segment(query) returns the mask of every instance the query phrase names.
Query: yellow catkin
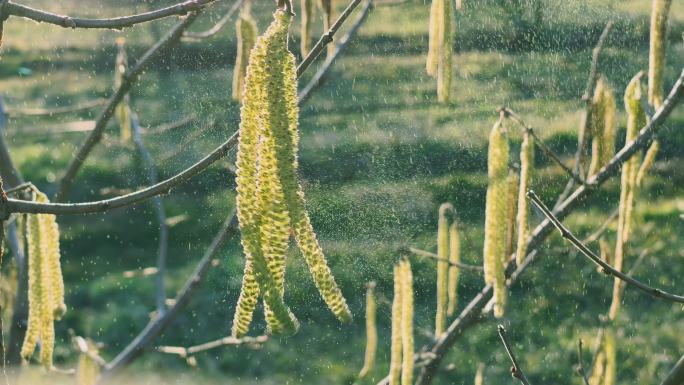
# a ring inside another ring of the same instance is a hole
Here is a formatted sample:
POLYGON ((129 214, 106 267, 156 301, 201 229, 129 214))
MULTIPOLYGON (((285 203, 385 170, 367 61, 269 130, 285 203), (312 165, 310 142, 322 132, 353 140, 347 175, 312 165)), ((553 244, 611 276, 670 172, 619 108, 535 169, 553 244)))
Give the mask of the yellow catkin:
POLYGON ((310 43, 311 21, 313 13, 313 0, 301 0, 301 20, 300 47, 302 58, 309 54, 310 48, 310 43))
POLYGON ((442 24, 439 30, 439 60, 437 74, 437 93, 439 102, 447 102, 450 100, 453 71, 453 37, 454 33, 453 12, 453 2, 450 0, 437 0, 443 2, 442 8, 443 14, 441 18, 442 24))
POLYGON ((410 263, 406 258, 399 263, 402 270, 402 292, 401 296, 402 300, 402 362, 401 385, 412 385, 414 362, 414 346, 413 323, 414 312, 413 295, 413 278, 410 263))
MULTIPOLYGON (((636 154, 623 164, 621 178, 621 187, 619 207, 617 236, 613 262, 616 269, 622 270, 626 244, 629 238, 629 230, 631 226, 635 192, 637 181, 637 169, 639 160, 636 154)), ((642 95, 641 80, 642 74, 638 73, 629 83, 625 91, 624 102, 627 115, 626 144, 632 142, 637 136, 640 129, 646 122, 646 116, 640 101, 642 95)), ((614 278, 613 293, 613 298, 609 312, 609 319, 615 319, 620 306, 622 281, 614 278)))
POLYGON ((526 196, 527 191, 530 189, 534 168, 534 141, 531 135, 527 131, 524 135, 520 151, 520 183, 518 191, 517 229, 516 262, 518 266, 523 263, 527 253, 527 239, 529 231, 529 202, 526 196))
POLYGON ((400 385, 402 361, 402 311, 403 307, 402 300, 403 274, 399 264, 394 266, 394 294, 391 311, 391 343, 390 358, 389 381, 389 385, 400 385))
POLYGON ((610 328, 606 328, 604 338, 605 363, 604 380, 602 385, 616 385, 617 363, 617 350, 614 331, 610 328))
POLYGON ((448 281, 448 270, 449 266, 448 262, 449 252, 449 219, 452 215, 453 207, 450 203, 443 203, 439 209, 437 240, 437 253, 440 259, 437 263, 436 294, 435 336, 438 337, 444 332, 446 320, 448 281))
POLYGON ((257 30, 256 23, 249 13, 249 7, 244 7, 236 23, 237 43, 237 50, 232 82, 232 98, 237 101, 242 101, 242 97, 244 86, 245 76, 249 58, 249 54, 255 43, 257 34, 257 30))
MULTIPOLYGON (((79 356, 76 371, 76 385, 93 385, 97 383, 100 375, 100 367, 98 363, 83 351, 79 356)), ((87 349, 89 353, 97 355, 97 348, 96 344, 89 340, 85 341, 87 349)))
MULTIPOLYGON (((327 33, 332 25, 332 0, 318 0, 318 6, 322 13, 323 21, 323 29, 324 33, 327 33)), ((335 49, 335 44, 331 41, 327 46, 327 53, 328 57, 334 53, 335 49)))
POLYGON ((592 144, 592 157, 588 175, 594 175, 611 159, 615 152, 616 116, 616 105, 614 93, 608 84, 605 78, 601 76, 597 83, 593 99, 592 116, 591 126, 593 139, 592 144))
POLYGON ((636 180, 636 185, 641 186, 645 177, 648 172, 652 167, 655 162, 656 157, 659 150, 659 141, 655 140, 651 144, 648 149, 644 157, 644 159, 637 173, 636 180))
MULTIPOLYGON (((277 11, 274 15, 274 21, 267 30, 257 41, 251 52, 246 75, 242 108, 237 163, 237 206, 238 218, 242 235, 242 242, 246 257, 265 302, 269 308, 269 314, 276 318, 284 330, 293 331, 298 328, 298 323, 283 301, 282 293, 269 269, 262 242, 262 235, 261 231, 264 209, 261 205, 264 201, 258 199, 259 187, 259 177, 274 177, 270 175, 258 175, 257 170, 264 171, 262 167, 257 167, 258 153, 260 147, 259 134, 264 131, 263 126, 273 122, 263 118, 275 105, 283 102, 268 95, 273 77, 283 79, 283 51, 287 52, 287 32, 291 19, 290 15, 282 11, 277 11)), ((249 321, 243 316, 251 310, 240 306, 251 304, 248 296, 241 293, 233 322, 233 331, 242 332, 246 323, 248 329, 249 321)), ((246 293, 247 288, 243 287, 242 292, 246 293)))
POLYGON ((426 65, 426 70, 429 75, 436 77, 438 72, 440 57, 440 30, 443 24, 443 18, 444 12, 443 8, 444 4, 444 0, 432 0, 431 3, 429 25, 429 32, 428 51, 426 65))
MULTIPOLYGON (((64 289, 60 263, 59 242, 59 232, 55 216, 50 214, 29 214, 27 221, 27 229, 29 268, 29 314, 27 330, 21 352, 22 357, 27 359, 32 355, 38 340, 41 344, 39 359, 46 368, 51 368, 55 337, 54 330, 54 318, 61 318, 66 309, 64 302, 64 289)), ((47 196, 40 192, 36 192, 36 201, 42 203, 49 202, 47 196)))
POLYGON ((449 261, 451 262, 448 273, 448 297, 447 316, 454 316, 458 303, 458 291, 457 293, 460 272, 457 264, 460 263, 460 237, 457 224, 455 218, 454 218, 449 228, 449 261))
POLYGON ((377 349, 378 336, 377 334, 376 317, 375 282, 370 282, 367 284, 366 297, 366 347, 364 359, 364 364, 358 375, 359 379, 365 378, 374 368, 377 349))
POLYGON ((484 371, 485 367, 484 363, 479 363, 476 372, 474 380, 474 385, 484 385, 484 371))
POLYGON ((589 381, 589 385, 602 385, 605 377, 605 368, 606 358, 605 353, 602 349, 597 352, 597 356, 594 360, 594 364, 589 381))
MULTIPOLYGON (((610 244, 603 238, 600 238, 599 240, 600 258, 605 262, 612 265, 613 260, 612 256, 612 252, 610 248, 610 244)), ((600 266, 598 269, 601 270, 600 266)))
POLYGON ((507 201, 506 205, 507 209, 506 222, 506 246, 504 255, 506 259, 514 252, 514 244, 516 232, 516 219, 520 182, 520 178, 517 169, 510 169, 507 179, 507 201))
MULTIPOLYGON (((132 127, 130 103, 130 98, 127 93, 115 109, 115 115, 120 127, 120 139, 124 142, 129 142, 132 137, 132 127)), ((115 62, 115 70, 114 85, 115 89, 118 89, 122 83, 128 67, 128 61, 125 49, 125 38, 119 36, 116 41, 118 51, 115 62)))
POLYGON ((489 183, 486 196, 485 221, 485 230, 483 255, 485 278, 485 282, 493 286, 495 303, 494 308, 495 317, 503 317, 506 297, 504 269, 506 238, 506 225, 507 182, 509 154, 509 144, 500 119, 493 127, 489 136, 488 161, 488 177, 489 183))
POLYGON ((663 100, 663 71, 665 64, 665 52, 667 44, 667 31, 668 17, 672 2, 672 0, 653 0, 652 5, 650 32, 649 66, 648 75, 648 102, 656 108, 659 108, 663 100))

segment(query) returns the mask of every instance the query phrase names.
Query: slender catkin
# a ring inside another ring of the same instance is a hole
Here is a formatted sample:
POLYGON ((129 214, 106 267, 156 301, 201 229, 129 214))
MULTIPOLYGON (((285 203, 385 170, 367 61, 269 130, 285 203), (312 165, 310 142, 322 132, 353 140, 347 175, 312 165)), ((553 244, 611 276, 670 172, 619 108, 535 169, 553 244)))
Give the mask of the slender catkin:
POLYGON ((592 120, 591 124, 593 140, 592 141, 592 157, 589 169, 589 175, 594 175, 610 160, 615 152, 616 114, 616 105, 614 93, 608 84, 605 78, 601 77, 597 82, 592 102, 593 106, 591 110, 592 114, 592 120))
POLYGON ((474 381, 474 385, 484 385, 484 371, 485 367, 484 363, 480 362, 478 365, 474 381))
POLYGON ((486 196, 485 221, 485 230, 483 255, 485 278, 485 283, 492 284, 495 298, 494 313, 497 318, 503 316, 506 296, 505 285, 504 267, 506 242, 506 205, 508 193, 506 180, 508 173, 509 149, 508 139, 503 131, 502 121, 500 118, 492 129, 489 137, 488 160, 488 177, 489 183, 486 196))
POLYGON ((412 385, 414 362, 414 346, 413 323, 414 312, 413 295, 413 280, 410 262, 406 258, 399 263, 402 270, 402 292, 401 296, 402 302, 402 362, 401 385, 412 385))
POLYGON ((443 8, 444 4, 444 0, 432 0, 431 3, 429 25, 429 33, 428 50, 426 66, 426 70, 429 75, 437 77, 440 59, 440 30, 443 24, 443 20, 444 12, 443 8))
MULTIPOLYGON (((259 136, 272 121, 263 118, 277 104, 283 104, 282 100, 268 94, 274 78, 284 79, 283 57, 287 51, 287 32, 291 19, 290 15, 282 11, 277 11, 274 15, 274 21, 256 43, 250 54, 245 83, 242 107, 237 162, 237 206, 238 218, 242 235, 242 242, 246 257, 265 302, 269 308, 269 312, 285 330, 294 331, 299 327, 296 319, 283 302, 282 293, 269 268, 262 242, 262 224, 269 219, 264 220, 263 199, 259 199, 259 192, 270 193, 259 182, 265 178, 273 178, 272 174, 264 173, 264 167, 257 167, 258 159, 264 157, 257 153, 265 147, 260 143, 259 136)), ((233 331, 239 333, 248 328, 249 320, 244 316, 251 310, 242 306, 252 304, 241 299, 249 299, 247 292, 250 288, 243 287, 240 297, 233 322, 233 331)), ((246 275, 243 283, 250 283, 246 275)))
POLYGON ((663 100, 663 70, 665 66, 665 52, 667 44, 667 28, 669 12, 672 4, 672 0, 653 0, 652 5, 650 32, 649 66, 648 75, 648 100, 650 104, 656 108, 659 108, 663 100))
MULTIPOLYGON (((52 356, 55 338, 54 331, 54 320, 61 317, 67 309, 64 303, 64 289, 60 263, 59 242, 59 231, 55 216, 51 214, 29 214, 27 220, 27 230, 29 269, 29 314, 27 330, 21 352, 21 356, 27 359, 32 355, 39 340, 41 346, 39 360, 47 368, 52 368, 52 356)), ((36 192, 36 201, 42 203, 48 203, 49 201, 46 195, 40 192, 36 192)))
POLYGON ((394 294, 391 312, 391 343, 390 358, 389 385, 400 385, 402 362, 402 322, 402 314, 403 306, 402 302, 403 274, 399 264, 394 266, 394 294))
POLYGON ((606 358, 605 354, 604 349, 600 349, 597 353, 597 355, 594 360, 594 364, 589 381, 589 385, 603 385, 605 377, 605 370, 606 358))
POLYGON ((437 0, 443 2, 442 8, 443 14, 441 18, 442 24, 439 33, 439 61, 437 75, 437 93, 439 102, 446 102, 450 101, 453 66, 453 37, 454 33, 453 10, 453 4, 452 0, 437 0))
POLYGON ((237 51, 235 64, 233 72, 232 87, 232 98, 237 101, 242 101, 245 78, 250 52, 256 42, 257 30, 256 23, 249 13, 249 7, 245 5, 236 23, 237 43, 237 51))
POLYGON ((450 263, 448 273, 448 297, 447 316, 453 316, 457 308, 458 302, 457 292, 460 272, 457 264, 460 263, 460 237, 457 223, 454 217, 449 228, 449 261, 450 263))
POLYGON ((529 203, 526 194, 531 185, 531 182, 534 169, 534 141, 530 133, 525 132, 520 151, 520 183, 518 191, 517 231, 516 258, 516 262, 519 267, 524 262, 527 252, 527 239, 529 231, 529 203))
MULTIPOLYGON (((617 236, 613 262, 616 269, 622 270, 626 244, 629 238, 637 179, 638 156, 635 154, 622 166, 621 185, 618 220, 617 236)), ((632 141, 637 137, 639 129, 646 123, 646 116, 640 101, 642 93, 641 82, 642 73, 640 73, 632 78, 625 91, 624 102, 627 115, 626 144, 632 141)), ((609 312, 609 319, 615 319, 620 306, 622 281, 616 278, 613 287, 613 298, 609 312)))
POLYGON ((507 181, 507 188, 506 207, 507 211, 506 218, 506 244, 504 256, 507 258, 514 252, 514 244, 516 232, 516 219, 518 198, 519 194, 520 180, 517 169, 511 169, 508 174, 507 181))
MULTIPOLYGON (((115 115, 120 127, 120 139, 124 142, 129 142, 132 137, 130 98, 128 94, 126 94, 121 102, 116 106, 115 115)), ((116 39, 117 49, 117 54, 115 62, 115 69, 114 86, 116 90, 121 86, 128 67, 128 61, 125 46, 125 38, 121 37, 116 39)))
MULTIPOLYGON (((612 265, 613 260, 612 256, 612 252, 610 248, 610 245, 603 237, 599 239, 600 258, 605 262, 612 265)), ((600 267, 596 268, 600 271, 603 269, 600 267)))
POLYGON ((605 330, 604 341, 604 348, 606 360, 605 365, 604 380, 602 385, 616 385, 617 363, 617 351, 616 346, 615 333, 613 329, 609 327, 605 330))
POLYGON ((366 297, 366 347, 364 359, 364 364, 358 376, 360 380, 367 376, 374 368, 377 349, 378 336, 377 334, 376 317, 375 282, 370 282, 367 284, 366 297))
POLYGON ((302 57, 306 57, 310 50, 310 44, 311 36, 310 38, 311 28, 311 21, 313 14, 313 0, 301 0, 301 19, 300 48, 302 57))
MULTIPOLYGON (((322 13, 323 21, 323 32, 327 33, 332 25, 332 0, 318 0, 318 6, 322 13)), ((327 43, 327 54, 329 58, 333 54, 335 50, 335 46, 334 42, 327 43)))
POLYGON ((437 262, 436 295, 435 335, 437 337, 443 333, 445 328, 446 320, 448 281, 448 270, 449 266, 448 262, 449 252, 449 217, 452 216, 453 206, 449 203, 443 203, 439 209, 437 240, 437 253, 440 259, 437 262))
POLYGON ((647 150, 642 163, 637 173, 636 180, 636 185, 641 186, 645 177, 648 172, 652 167, 655 162, 656 157, 659 150, 659 141, 654 140, 647 150))
MULTIPOLYGON (((100 366, 93 358, 84 352, 79 355, 76 371, 76 381, 77 385, 95 385, 100 375, 100 366)), ((88 352, 93 354, 97 354, 97 348, 96 344, 89 340, 86 341, 88 352)))

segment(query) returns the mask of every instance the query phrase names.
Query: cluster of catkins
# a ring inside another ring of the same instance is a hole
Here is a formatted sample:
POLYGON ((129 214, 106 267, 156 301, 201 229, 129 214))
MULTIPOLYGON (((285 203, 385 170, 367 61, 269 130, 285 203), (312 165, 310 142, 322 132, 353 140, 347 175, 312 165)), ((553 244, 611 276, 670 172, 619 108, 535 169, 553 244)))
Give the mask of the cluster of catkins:
POLYGON ((530 132, 524 132, 520 153, 520 169, 518 174, 516 170, 509 170, 509 142, 503 126, 503 119, 499 119, 492 129, 489 137, 488 156, 488 177, 489 183, 486 196, 485 221, 485 236, 483 252, 485 283, 492 285, 494 296, 494 316, 503 317, 506 300, 505 273, 505 266, 509 256, 515 251, 515 257, 518 264, 523 264, 527 252, 526 247, 529 230, 528 217, 529 206, 525 195, 530 186, 532 176, 534 159, 534 141, 530 132), (518 241, 514 250, 514 240, 518 241))
POLYGON ((247 333, 259 296, 263 298, 269 332, 296 331, 298 324, 295 317, 283 301, 285 260, 291 231, 309 267, 317 288, 329 308, 342 321, 351 321, 351 314, 328 266, 311 224, 305 205, 304 194, 297 177, 298 117, 295 59, 287 47, 288 30, 292 17, 289 13, 279 10, 274 13, 274 20, 263 35, 258 38, 249 56, 243 93, 237 162, 237 212, 246 260, 242 287, 233 322, 232 334, 239 337, 247 333))
POLYGON ((431 4, 429 26, 429 42, 426 67, 427 73, 437 79, 437 93, 439 102, 448 102, 450 98, 452 74, 453 46, 454 24, 454 17, 453 2, 450 0, 432 0, 431 4))
POLYGON ((449 203, 443 203, 439 209, 437 240, 437 255, 440 258, 437 263, 437 284, 436 291, 437 295, 435 325, 435 336, 441 335, 445 329, 447 316, 452 316, 455 312, 457 305, 457 291, 459 275, 458 263, 460 263, 460 242, 458 228, 455 218, 455 211, 453 205, 449 203))
MULTIPOLYGON (((26 233, 28 256, 28 293, 29 307, 28 324, 20 355, 27 360, 32 355, 39 340, 40 342, 40 361, 46 368, 52 368, 52 356, 55 340, 54 321, 61 319, 66 310, 64 299, 64 287, 60 263, 59 230, 55 216, 51 214, 28 214, 26 220, 26 233)), ((36 202, 45 203, 49 202, 47 196, 41 192, 35 191, 36 202)))
POLYGON ((394 295, 392 304, 391 339, 389 382, 390 385, 411 385, 412 381, 414 365, 414 351, 413 318, 414 313, 413 302, 413 279, 410 262, 406 259, 403 259, 394 266, 394 295))

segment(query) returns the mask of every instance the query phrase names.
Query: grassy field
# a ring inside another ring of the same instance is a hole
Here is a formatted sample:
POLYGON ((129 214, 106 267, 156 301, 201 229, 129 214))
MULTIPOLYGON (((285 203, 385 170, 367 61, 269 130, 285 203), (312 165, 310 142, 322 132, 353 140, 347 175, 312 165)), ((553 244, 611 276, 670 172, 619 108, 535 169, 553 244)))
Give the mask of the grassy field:
MULTIPOLYGON (((326 80, 301 109, 301 170, 313 222, 337 279, 356 316, 353 325, 339 325, 321 302, 301 256, 293 252, 288 262, 286 299, 303 324, 299 335, 273 338, 260 349, 226 347, 198 355, 198 368, 190 368, 182 359, 150 350, 127 373, 130 383, 330 384, 351 382, 362 364, 364 340, 363 311, 364 283, 378 281, 380 344, 375 380, 385 376, 389 358, 389 307, 396 247, 410 245, 434 251, 437 209, 442 202, 453 202, 462 224, 465 262, 481 263, 486 179, 486 136, 497 118, 496 108, 505 105, 520 113, 565 160, 572 156, 593 45, 608 19, 617 22, 601 61, 601 69, 617 93, 619 115, 619 144, 624 142, 623 88, 634 73, 647 67, 649 1, 544 1, 542 24, 517 30, 503 8, 494 0, 464 3, 464 11, 458 14, 452 103, 437 105, 434 80, 424 73, 429 5, 416 1, 376 8, 326 80)), ((83 217, 60 217, 68 313, 57 325, 56 361, 60 367, 73 367, 75 354, 69 342, 68 329, 103 343, 102 355, 110 360, 145 326, 154 307, 153 277, 124 278, 124 272, 155 265, 158 228, 151 203, 83 217)), ((146 128, 196 114, 196 124, 144 137, 164 178, 173 175, 209 152, 238 128, 240 106, 229 99, 235 48, 233 23, 207 41, 184 43, 151 67, 131 93, 132 105, 146 128)), ((580 337, 590 344, 609 305, 612 282, 555 235, 541 247, 541 256, 513 289, 506 319, 532 383, 578 384, 574 373, 576 341, 580 337)), ((132 61, 174 23, 172 19, 123 31, 73 31, 11 18, 5 25, 5 40, 0 56, 0 91, 7 105, 16 108, 67 105, 111 94, 116 37, 125 36, 132 61)), ((636 274, 655 286, 681 293, 677 280, 684 275, 684 221, 679 217, 684 210, 684 109, 677 109, 661 133, 662 151, 638 201, 634 254, 628 256, 628 267, 643 247, 651 250, 636 274)), ((221 162, 163 198, 168 216, 188 216, 171 229, 168 282, 169 298, 180 288, 234 203, 234 181, 227 162, 221 162)), ((682 307, 651 299, 628 288, 620 323, 618 382, 651 383, 663 376, 682 352, 682 307)), ((191 304, 155 344, 159 345, 192 345, 228 335, 240 284, 244 258, 235 238, 222 249, 220 260, 191 304)), ((7 135, 13 157, 26 178, 51 195, 84 132, 60 132, 71 122, 96 119, 98 110, 51 118, 10 118, 7 135)), ((96 199, 146 186, 146 176, 133 146, 119 143, 117 125, 112 123, 103 142, 85 164, 71 197, 74 202, 96 199)), ((486 384, 510 383, 509 364, 490 320, 468 332, 451 351, 437 384, 471 384, 478 361, 486 363, 486 384)), ((434 319, 434 262, 416 259, 413 263, 416 288, 416 347, 430 341, 434 319)), ((592 233, 618 205, 619 185, 614 179, 566 221, 580 236, 592 233)), ((684 27, 684 3, 674 1, 665 85, 668 90, 684 65, 684 51, 680 37, 684 27)), ((83 1, 53 2, 33 0, 31 4, 63 13, 97 16, 144 10, 145 5, 83 7, 83 1)), ((549 203, 565 187, 565 175, 537 153, 538 176, 532 187, 549 203)), ((461 309, 482 286, 482 277, 465 271, 459 291, 461 309)), ((195 29, 212 25, 230 5, 222 1, 207 11, 195 29)), ((261 31, 269 22, 271 1, 254 7, 261 31)), ((511 125, 514 147, 520 146, 520 132, 511 125)), ((298 28, 293 28, 292 47, 298 49, 298 28)), ((261 315, 253 333, 263 330, 261 315)))

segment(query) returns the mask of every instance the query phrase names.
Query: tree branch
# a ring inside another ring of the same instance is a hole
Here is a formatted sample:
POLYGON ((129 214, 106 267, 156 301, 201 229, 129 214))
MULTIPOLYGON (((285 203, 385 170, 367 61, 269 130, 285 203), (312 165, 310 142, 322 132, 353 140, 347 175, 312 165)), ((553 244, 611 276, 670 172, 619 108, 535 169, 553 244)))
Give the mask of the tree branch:
POLYGON ((246 0, 236 0, 228 11, 214 26, 207 30, 200 32, 195 32, 187 31, 183 33, 182 38, 183 41, 194 41, 210 37, 218 33, 232 17, 235 13, 246 0))
POLYGON ((104 109, 98 117, 94 128, 78 150, 68 167, 66 172, 60 183, 58 191, 55 197, 55 201, 60 202, 66 201, 76 175, 94 147, 101 139, 107 124, 114 114, 116 108, 138 79, 141 74, 155 58, 178 42, 182 34, 196 19, 199 14, 198 11, 190 14, 183 20, 178 23, 161 39, 153 46, 138 60, 136 64, 127 71, 122 80, 121 84, 107 103, 104 109))
POLYGON ((120 30, 127 27, 175 15, 185 15, 189 12, 199 10, 205 5, 213 2, 217 0, 189 0, 184 2, 156 10, 135 15, 98 19, 91 19, 74 17, 56 14, 9 1, 5 3, 3 10, 4 15, 21 17, 30 19, 39 22, 43 22, 60 26, 66 28, 112 29, 116 29, 120 30))
MULTIPOLYGON (((162 200, 159 196, 154 196, 152 200, 156 212, 159 225, 159 233, 157 257, 157 273, 155 277, 156 289, 156 303, 158 316, 163 315, 166 311, 166 293, 165 286, 166 264, 168 249, 168 239, 169 229, 166 220, 167 219, 162 200)), ((132 112, 130 117, 131 121, 132 135, 133 141, 142 159, 143 167, 146 171, 148 175, 148 183, 155 184, 158 182, 158 174, 151 155, 145 146, 141 134, 141 130, 138 117, 136 113, 132 112)))
POLYGON ((212 341, 190 347, 166 346, 160 346, 156 349, 161 353, 174 354, 178 355, 183 358, 205 351, 228 345, 241 345, 245 344, 258 346, 266 342, 268 338, 267 334, 262 336, 252 337, 247 336, 239 338, 228 336, 212 341))
POLYGON ((520 381, 524 385, 530 385, 530 384, 520 366, 513 351, 512 350, 508 341, 506 331, 503 325, 498 325, 497 330, 506 351, 510 359, 512 364, 511 371, 512 376, 520 381))
POLYGON ((358 31, 358 30, 366 19, 370 11, 373 7, 373 0, 366 0, 364 8, 361 11, 361 13, 349 30, 339 41, 335 48, 333 54, 328 56, 325 61, 314 75, 307 85, 301 91, 298 96, 298 100, 300 104, 304 102, 315 88, 321 84, 324 77, 332 66, 335 60, 344 50, 348 44, 358 31))
POLYGON ((446 262, 451 265, 468 270, 482 272, 483 268, 482 266, 466 264, 465 263, 449 261, 447 258, 443 258, 431 252, 419 249, 413 247, 409 247, 408 250, 409 252, 421 257, 429 258, 437 261, 441 261, 446 262))
POLYGON ((671 370, 667 376, 660 385, 680 385, 684 384, 684 357, 683 355, 671 370))
POLYGON ((578 363, 577 372, 581 377, 583 380, 584 385, 589 385, 589 381, 584 367, 583 350, 583 344, 582 339, 578 339, 578 363))
POLYGON ((7 108, 5 112, 9 117, 14 118, 29 117, 52 116, 62 114, 72 113, 85 111, 104 104, 106 103, 107 99, 99 98, 72 105, 60 107, 42 108, 7 108))
POLYGON ((655 297, 660 298, 679 303, 684 303, 684 296, 675 295, 647 285, 616 269, 611 265, 604 261, 573 235, 540 199, 532 190, 528 190, 527 196, 544 214, 559 231, 562 237, 572 244, 585 256, 601 267, 606 275, 611 275, 655 297))

